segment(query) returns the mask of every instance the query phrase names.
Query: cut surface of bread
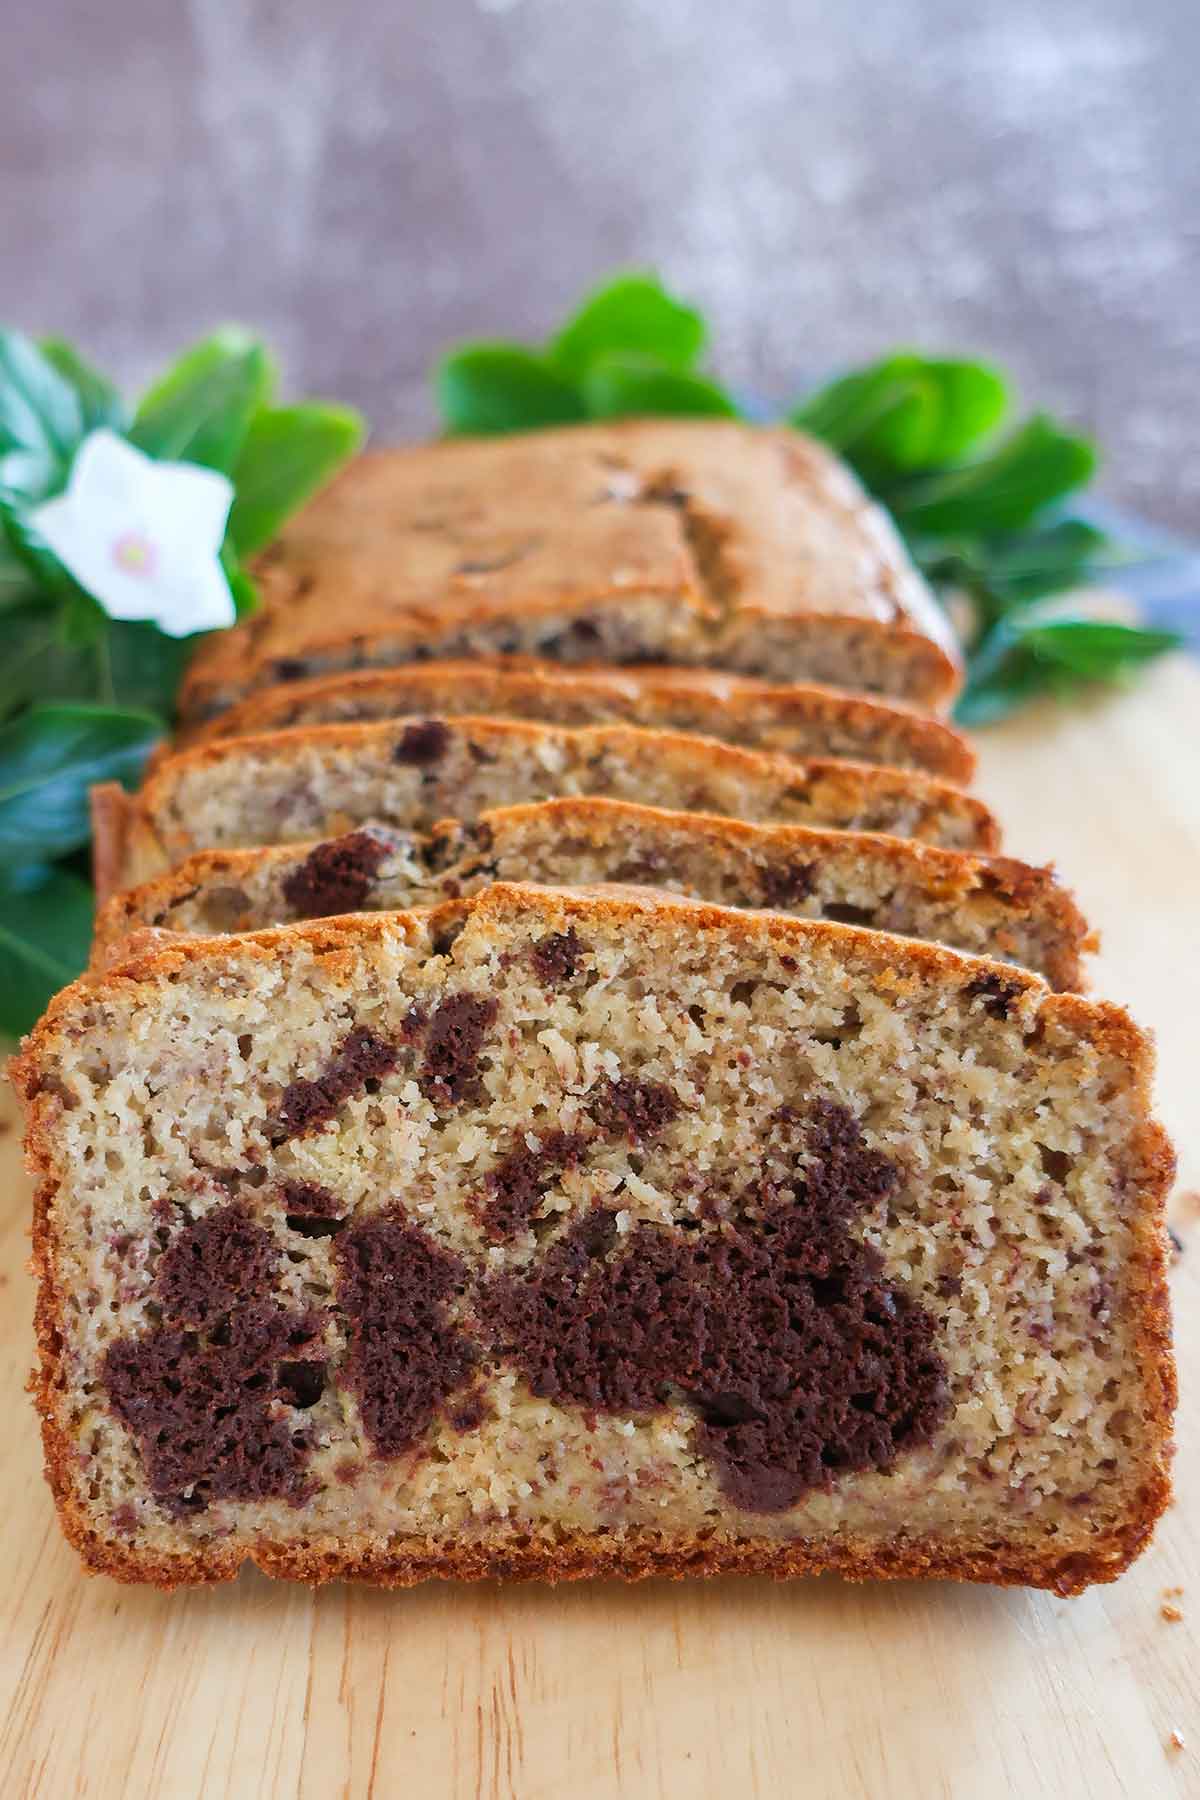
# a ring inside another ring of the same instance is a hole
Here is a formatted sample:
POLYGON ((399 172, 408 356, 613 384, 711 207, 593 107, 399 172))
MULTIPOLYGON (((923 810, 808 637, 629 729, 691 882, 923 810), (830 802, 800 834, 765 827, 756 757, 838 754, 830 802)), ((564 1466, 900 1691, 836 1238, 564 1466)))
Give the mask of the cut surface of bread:
POLYGON ((55 1000, 14 1065, 38 1187, 34 1236, 41 1366, 34 1390, 64 1530, 94 1570, 162 1585, 231 1578, 244 1561, 298 1579, 625 1575, 837 1571, 853 1576, 933 1574, 1074 1591, 1115 1577, 1144 1544, 1169 1494, 1166 1462, 1173 1395, 1161 1210, 1172 1157, 1148 1111, 1149 1047, 1121 1010, 1051 993, 1035 976, 849 926, 651 898, 499 887, 431 913, 368 915, 232 938, 194 938, 74 984, 55 1000))
POLYGON ((261 690, 189 735, 188 743, 275 731, 293 726, 429 715, 481 714, 580 725, 621 722, 702 734, 727 742, 795 756, 837 757, 918 770, 958 784, 971 781, 977 760, 967 739, 950 725, 902 703, 817 685, 779 685, 719 671, 663 667, 566 667, 513 660, 430 662, 295 681, 261 690))
POLYGON ((369 452, 293 519, 256 567, 263 606, 243 627, 210 637, 190 665, 181 696, 181 717, 203 720, 254 690, 310 675, 431 658, 515 654, 571 663, 663 662, 723 668, 780 681, 813 681, 896 695, 938 708, 948 703, 960 681, 959 658, 949 626, 882 511, 869 502, 848 470, 819 445, 796 432, 713 420, 638 420, 369 452))
MULTIPOLYGON (((960 848, 991 850, 998 844, 995 820, 979 800, 918 773, 828 759, 803 762, 693 736, 621 726, 573 727, 483 718, 317 726, 210 744, 169 757, 152 772, 130 804, 124 837, 124 883, 131 884, 157 875, 200 848, 249 848, 331 836, 370 822, 421 831, 450 816, 468 821, 494 806, 574 794, 630 799, 678 811, 704 812, 764 821, 820 824, 845 829, 885 831, 960 848)), ((99 860, 106 868, 119 859, 105 847, 99 860)))
POLYGON ((427 834, 368 827, 317 844, 195 853, 168 874, 114 896, 99 910, 94 959, 106 960, 132 931, 155 929, 204 934, 225 933, 360 910, 381 911, 429 905, 475 892, 496 880, 574 887, 616 882, 659 888, 717 904, 770 909, 917 936, 1034 969, 1060 990, 1082 986, 1081 954, 1096 947, 1085 918, 1051 871, 1001 857, 981 857, 885 835, 754 824, 594 798, 563 799, 487 811, 473 824, 448 821, 427 834))

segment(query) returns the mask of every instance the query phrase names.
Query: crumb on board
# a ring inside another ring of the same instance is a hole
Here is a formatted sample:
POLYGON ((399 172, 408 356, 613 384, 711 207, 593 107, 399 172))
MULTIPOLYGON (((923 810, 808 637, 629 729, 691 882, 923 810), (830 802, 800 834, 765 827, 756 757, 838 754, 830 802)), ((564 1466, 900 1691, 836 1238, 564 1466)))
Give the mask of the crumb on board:
POLYGON ((1184 1616, 1182 1609, 1170 1602, 1164 1601, 1160 1608, 1161 1617, 1166 1621, 1173 1623, 1182 1621, 1184 1616))
POLYGON ((1163 1599, 1173 1599, 1182 1596, 1185 1590, 1183 1584, 1170 1586, 1163 1589, 1163 1599))
POLYGON ((1169 1751, 1180 1752, 1185 1748, 1185 1740, 1183 1734, 1177 1729, 1173 1729, 1170 1734, 1167 1743, 1167 1747, 1169 1751))

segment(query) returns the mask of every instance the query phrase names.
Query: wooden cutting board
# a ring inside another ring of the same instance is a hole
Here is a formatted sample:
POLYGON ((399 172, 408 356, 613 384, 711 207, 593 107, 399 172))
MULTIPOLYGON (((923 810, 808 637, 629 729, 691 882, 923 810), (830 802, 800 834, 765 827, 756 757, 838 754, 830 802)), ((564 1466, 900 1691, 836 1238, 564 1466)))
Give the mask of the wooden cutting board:
POLYGON ((29 1198, 11 1122, 0 1145, 5 1175, 0 1253, 0 1366, 8 1433, 0 1469, 0 1793, 15 1796, 193 1796, 533 1800, 843 1797, 1022 1796, 1200 1795, 1200 1456, 1195 1429, 1194 1374, 1200 1366, 1200 1195, 1200 1134, 1195 1043, 1200 1027, 1200 671, 1181 660, 1156 669, 1135 692, 1068 711, 1028 714, 982 738, 983 790, 1005 818, 1014 854, 1055 859, 1105 933, 1096 989, 1126 1003, 1159 1034, 1161 1111, 1180 1148, 1179 1228, 1193 1241, 1172 1275, 1183 1386, 1177 1499, 1152 1548, 1122 1581, 1074 1600, 950 1585, 738 1582, 523 1588, 433 1586, 396 1595, 336 1586, 314 1594, 247 1575, 231 1588, 164 1596, 83 1577, 54 1522, 23 1382, 30 1358, 30 1289, 24 1269, 29 1198))

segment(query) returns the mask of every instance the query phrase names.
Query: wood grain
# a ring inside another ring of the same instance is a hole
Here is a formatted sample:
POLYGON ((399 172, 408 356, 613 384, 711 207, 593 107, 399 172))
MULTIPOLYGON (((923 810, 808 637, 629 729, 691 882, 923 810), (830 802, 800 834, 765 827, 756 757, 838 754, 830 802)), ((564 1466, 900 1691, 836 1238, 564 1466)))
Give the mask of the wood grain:
MULTIPOLYGON (((1200 1363, 1200 1211, 1181 1201, 1181 1223, 1195 1240, 1173 1275, 1183 1390, 1177 1500, 1150 1551, 1120 1583, 1074 1600, 949 1586, 740 1583, 558 1589, 430 1588, 396 1596, 336 1587, 314 1594, 246 1576, 230 1589, 165 1597, 85 1578, 59 1536, 41 1474, 33 1417, 21 1391, 30 1354, 30 1297, 24 1267, 28 1205, 9 1108, 0 1153, 6 1175, 0 1248, 0 1371, 11 1429, 0 1477, 6 1577, 0 1601, 0 1786, 5 1795, 329 1800, 332 1795, 465 1800, 720 1799, 816 1795, 832 1797, 1140 1796, 1200 1795, 1200 1573, 1193 1376, 1200 1363), (1180 1623, 1162 1618, 1163 1590, 1183 1585, 1180 1623)), ((1157 669, 1135 693, 1065 713, 1047 709, 983 737, 983 790, 1005 818, 1014 852, 1055 857, 1105 934, 1098 989, 1126 1002, 1159 1033, 1161 1112, 1180 1145, 1181 1189, 1200 1188, 1194 1040, 1200 1005, 1200 672, 1180 662, 1157 669)))

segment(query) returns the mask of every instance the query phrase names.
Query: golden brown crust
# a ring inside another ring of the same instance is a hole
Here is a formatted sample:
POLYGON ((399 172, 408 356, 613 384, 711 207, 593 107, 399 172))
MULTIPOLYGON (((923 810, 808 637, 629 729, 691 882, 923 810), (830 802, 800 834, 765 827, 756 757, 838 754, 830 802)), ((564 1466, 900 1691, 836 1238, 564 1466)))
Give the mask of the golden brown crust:
POLYGON ((709 420, 629 420, 491 439, 468 439, 367 453, 291 522, 257 568, 264 606, 244 627, 209 639, 190 666, 181 697, 182 717, 202 719, 255 689, 324 669, 407 662, 416 656, 524 652, 567 660, 645 661, 648 656, 783 678, 833 679, 943 707, 960 683, 960 660, 945 617, 911 565, 888 520, 831 454, 797 432, 709 420))
POLYGON ((329 1581, 359 1581, 396 1590, 431 1580, 535 1580, 550 1583, 591 1579, 694 1579, 729 1575, 764 1576, 779 1580, 832 1573, 853 1581, 889 1579, 944 1579, 1046 1589, 1068 1598, 1095 1584, 1115 1581, 1143 1549, 1171 1496, 1166 1473, 1156 1470, 1141 1491, 1137 1513, 1089 1555, 1074 1553, 1056 1559, 1000 1551, 962 1552, 933 1541, 898 1539, 888 1543, 770 1543, 764 1540, 718 1542, 696 1538, 668 1543, 615 1542, 610 1536, 580 1533, 555 1545, 521 1541, 446 1545, 420 1538, 392 1540, 386 1549, 337 1545, 326 1548, 267 1543, 167 1557, 135 1551, 98 1536, 77 1504, 44 1421, 47 1478, 58 1503, 64 1536, 80 1554, 88 1572, 170 1591, 178 1587, 231 1581, 248 1562, 268 1576, 319 1585, 329 1581))
MULTIPOLYGON (((962 1552, 940 1543, 897 1539, 882 1545, 854 1541, 819 1545, 705 1540, 658 1542, 575 1536, 554 1545, 520 1540, 443 1546, 422 1539, 300 1547, 270 1542, 163 1557, 100 1537, 81 1506, 71 1479, 72 1452, 58 1419, 58 1397, 66 1382, 52 1210, 56 1191, 51 1126, 56 1100, 41 1084, 42 1058, 80 1000, 105 987, 155 982, 199 962, 231 957, 274 960, 300 940, 321 955, 398 930, 436 933, 438 920, 392 913, 280 928, 232 940, 188 938, 151 951, 63 990, 15 1058, 10 1072, 27 1112, 26 1158, 36 1179, 32 1260, 39 1284, 35 1323, 40 1362, 31 1384, 42 1425, 47 1474, 66 1534, 92 1571, 164 1587, 232 1579, 244 1560, 253 1560, 268 1574, 301 1580, 358 1579, 400 1587, 431 1577, 568 1580, 605 1574, 630 1579, 739 1572, 788 1576, 831 1570, 853 1579, 929 1576, 1045 1587, 1065 1595, 1116 1577, 1142 1547, 1170 1497, 1167 1457, 1175 1391, 1162 1219, 1175 1161, 1164 1133, 1148 1116, 1152 1055, 1149 1042, 1119 1007, 1049 994, 1040 980, 1005 967, 1006 984, 1039 997, 1035 1033, 1065 1025, 1129 1067, 1144 1122, 1132 1136, 1124 1175, 1141 1194, 1131 1261, 1141 1321, 1135 1348, 1158 1456, 1146 1469, 1135 1507, 1119 1528, 1087 1553, 1057 1557, 1009 1548, 962 1552)), ((539 909, 552 926, 602 917, 619 925, 648 910, 690 932, 715 927, 745 941, 835 937, 846 960, 894 982, 922 975, 958 988, 994 965, 924 944, 828 923, 749 913, 628 893, 559 892, 509 885, 440 910, 445 923, 473 914, 484 920, 539 909)))
MULTIPOLYGON (((713 871, 747 872, 746 905, 762 905, 753 887, 751 865, 761 859, 785 867, 790 860, 856 859, 889 871, 892 880, 924 888, 931 900, 963 906, 980 893, 992 895, 1014 921, 1035 920, 1046 929, 1045 960, 1040 969, 1055 988, 1071 989, 1083 986, 1082 956, 1098 944, 1072 895, 1059 884, 1051 868, 1030 866, 1010 858, 979 856, 878 833, 833 831, 798 825, 765 825, 700 814, 681 814, 610 798, 572 796, 485 811, 477 820, 477 835, 499 854, 512 834, 531 827, 566 840, 584 831, 594 844, 611 848, 618 868, 635 833, 695 847, 713 871)), ((257 849, 196 852, 169 872, 111 896, 97 913, 93 961, 110 961, 132 931, 164 925, 171 910, 208 885, 231 886, 263 872, 279 876, 304 861, 316 844, 306 843, 257 849)), ((456 821, 446 821, 429 837, 433 843, 456 830, 456 821)))
POLYGON ((281 951, 301 941, 318 954, 335 954, 348 943, 365 943, 396 931, 436 938, 450 922, 467 917, 502 918, 538 907, 556 922, 596 917, 620 924, 651 910, 665 920, 676 919, 684 932, 718 928, 742 942, 826 936, 838 943, 843 955, 866 971, 893 979, 904 966, 955 989, 969 985, 985 970, 999 975, 1011 991, 1037 993, 1042 1026, 1060 1022, 1137 1071, 1137 1097, 1148 1109, 1153 1057, 1151 1040, 1120 1005, 1070 994, 1054 994, 1040 975, 929 943, 823 920, 800 919, 765 911, 743 911, 699 901, 623 887, 552 889, 528 883, 496 883, 473 897, 418 912, 359 914, 272 927, 227 938, 171 935, 169 944, 121 959, 102 972, 87 972, 59 992, 9 1063, 10 1078, 24 1096, 36 1087, 35 1059, 80 996, 110 984, 153 983, 184 970, 191 963, 236 956, 277 962, 281 951))
POLYGON ((816 754, 833 754, 915 768, 959 784, 967 784, 975 773, 976 753, 962 732, 908 704, 816 684, 779 684, 716 670, 649 665, 626 668, 592 665, 572 668, 532 659, 498 658, 493 661, 430 661, 399 668, 364 669, 266 687, 184 736, 188 745, 312 724, 466 711, 574 724, 616 721, 694 731, 733 743, 796 754, 798 737, 816 754))
POLYGON ((92 859, 93 881, 99 905, 120 888, 126 861, 130 820, 130 799, 119 783, 109 782, 91 786, 89 797, 92 832, 92 859))

